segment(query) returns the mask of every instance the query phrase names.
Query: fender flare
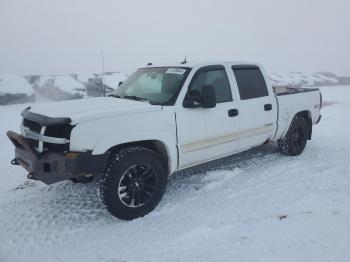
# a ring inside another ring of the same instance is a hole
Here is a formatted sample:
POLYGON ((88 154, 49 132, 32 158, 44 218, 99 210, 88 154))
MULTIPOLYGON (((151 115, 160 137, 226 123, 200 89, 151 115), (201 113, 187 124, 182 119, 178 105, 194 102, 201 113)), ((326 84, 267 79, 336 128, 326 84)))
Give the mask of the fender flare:
POLYGON ((103 154, 113 147, 123 144, 130 143, 134 143, 148 141, 157 141, 161 143, 164 147, 166 151, 169 163, 169 168, 170 174, 177 170, 178 162, 178 153, 176 141, 171 135, 164 132, 130 132, 126 134, 122 134, 118 133, 105 137, 98 142, 94 147, 92 151, 92 155, 96 155, 103 154))
POLYGON ((313 121, 313 117, 311 111, 306 109, 299 109, 301 110, 296 110, 292 112, 289 113, 288 120, 286 122, 285 128, 283 134, 282 132, 281 138, 284 138, 286 135, 289 129, 293 119, 296 115, 305 112, 307 112, 308 116, 311 121, 311 126, 314 120, 313 121))

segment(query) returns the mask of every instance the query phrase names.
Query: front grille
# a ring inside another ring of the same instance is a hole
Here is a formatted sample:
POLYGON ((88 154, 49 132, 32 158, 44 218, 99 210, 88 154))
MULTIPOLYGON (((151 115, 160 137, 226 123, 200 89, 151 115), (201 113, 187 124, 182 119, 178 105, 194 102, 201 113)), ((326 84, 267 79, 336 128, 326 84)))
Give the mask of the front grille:
POLYGON ((23 120, 23 126, 24 126, 36 132, 40 133, 42 126, 38 123, 32 121, 25 118, 23 120))
MULTIPOLYGON (((54 125, 46 127, 45 132, 43 135, 50 137, 61 138, 65 138, 69 140, 71 132, 74 126, 67 124, 63 125, 54 125)), ((44 144, 43 142, 43 151, 50 150, 52 150, 58 152, 64 152, 69 150, 69 143, 65 144, 59 144, 49 143, 45 142, 44 144)), ((23 118, 23 126, 33 131, 40 134, 41 132, 42 127, 39 123, 23 118)), ((27 139, 32 146, 38 150, 39 150, 39 141, 34 139, 27 138, 27 139)))
MULTIPOLYGON (((42 126, 40 124, 33 121, 29 120, 25 118, 23 118, 23 123, 22 123, 24 127, 29 128, 29 129, 38 133, 40 133, 42 126)), ((39 145, 39 142, 40 141, 28 138, 27 139, 28 141, 33 147, 38 149, 39 145)))
POLYGON ((71 125, 51 125, 53 126, 48 126, 45 131, 45 135, 47 136, 60 138, 64 138, 69 139, 70 137, 71 131, 73 128, 73 126, 71 125))
MULTIPOLYGON (((53 137, 70 139, 70 135, 72 130, 74 126, 70 125, 54 125, 52 126, 48 126, 45 131, 45 135, 48 136, 53 137)), ((49 149, 55 151, 61 152, 63 151, 64 152, 69 150, 69 144, 60 144, 44 143, 44 149, 49 149)))

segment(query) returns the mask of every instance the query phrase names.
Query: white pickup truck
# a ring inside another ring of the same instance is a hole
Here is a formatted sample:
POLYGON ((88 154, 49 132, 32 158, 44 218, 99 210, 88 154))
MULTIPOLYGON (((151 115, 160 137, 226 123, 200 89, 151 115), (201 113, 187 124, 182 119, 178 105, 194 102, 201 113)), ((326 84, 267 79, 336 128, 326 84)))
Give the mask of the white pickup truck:
POLYGON ((154 209, 164 194, 169 175, 179 170, 233 154, 270 142, 276 141, 281 152, 288 155, 298 155, 304 150, 307 140, 311 140, 312 126, 320 121, 321 115, 322 97, 318 89, 287 88, 273 89, 262 67, 258 64, 225 62, 217 63, 184 63, 155 66, 151 65, 137 70, 115 91, 107 97, 86 99, 45 104, 34 104, 22 112, 23 120, 20 134, 8 130, 8 136, 15 146, 15 157, 11 164, 23 166, 29 173, 27 177, 49 184, 68 179, 82 181, 93 177, 97 181, 98 195, 112 215, 127 220, 143 216, 154 209))

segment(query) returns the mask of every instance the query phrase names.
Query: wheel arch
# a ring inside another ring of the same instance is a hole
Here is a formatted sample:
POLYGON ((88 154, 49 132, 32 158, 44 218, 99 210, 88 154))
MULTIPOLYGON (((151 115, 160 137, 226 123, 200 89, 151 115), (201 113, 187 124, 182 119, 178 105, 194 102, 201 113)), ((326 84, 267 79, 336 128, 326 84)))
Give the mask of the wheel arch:
POLYGON ((158 139, 142 139, 138 140, 126 141, 121 140, 117 141, 109 141, 109 144, 104 143, 104 145, 98 144, 94 147, 93 154, 101 154, 107 152, 117 152, 123 149, 133 147, 143 147, 151 150, 156 152, 164 163, 165 164, 169 174, 173 173, 177 168, 177 151, 176 144, 172 144, 171 142, 158 139))
POLYGON ((128 142, 116 145, 108 149, 107 151, 114 152, 112 153, 118 152, 123 149, 124 149, 132 147, 141 147, 149 149, 156 152, 160 157, 162 161, 166 166, 166 167, 169 173, 170 171, 171 163, 170 159, 169 154, 164 143, 158 140, 142 140, 138 141, 128 142))
POLYGON ((300 116, 304 118, 307 121, 308 125, 308 131, 307 136, 308 140, 311 140, 312 134, 312 115, 310 111, 308 110, 304 110, 297 112, 294 114, 293 115, 288 122, 289 122, 286 129, 283 134, 282 137, 286 137, 285 136, 287 133, 293 120, 296 116, 300 116))

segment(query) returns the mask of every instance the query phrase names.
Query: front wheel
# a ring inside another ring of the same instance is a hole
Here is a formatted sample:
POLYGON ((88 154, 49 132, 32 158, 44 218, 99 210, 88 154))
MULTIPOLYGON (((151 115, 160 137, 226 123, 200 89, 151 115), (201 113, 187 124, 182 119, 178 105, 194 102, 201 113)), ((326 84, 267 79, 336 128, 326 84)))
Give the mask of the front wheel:
POLYGON ((298 155, 302 153, 306 145, 307 141, 309 128, 310 128, 305 118, 299 115, 296 115, 293 119, 286 135, 284 138, 279 140, 278 143, 279 149, 282 154, 289 155, 294 155, 292 156, 298 155))
POLYGON ((98 194, 101 200, 111 214, 123 220, 131 220, 138 217, 142 217, 153 210, 161 200, 166 188, 168 177, 167 170, 157 154, 157 153, 149 149, 141 147, 132 147, 121 151, 113 155, 107 168, 98 181, 98 194))

